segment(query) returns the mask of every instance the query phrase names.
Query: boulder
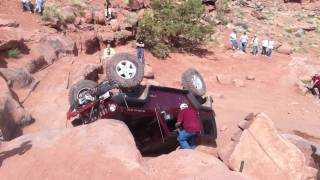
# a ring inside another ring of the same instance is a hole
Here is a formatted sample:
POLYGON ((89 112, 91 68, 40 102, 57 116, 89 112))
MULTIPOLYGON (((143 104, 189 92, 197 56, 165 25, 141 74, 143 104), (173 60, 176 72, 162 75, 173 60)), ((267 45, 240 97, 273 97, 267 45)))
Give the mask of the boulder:
POLYGON ((174 179, 180 180, 185 179, 213 179, 226 180, 235 179, 239 180, 252 179, 239 173, 230 171, 222 162, 215 157, 204 153, 190 150, 179 150, 171 153, 167 155, 163 155, 159 157, 149 160, 148 164, 153 172, 152 179, 157 179, 161 180, 174 179))
POLYGON ((9 49, 24 46, 24 43, 25 41, 22 35, 16 29, 18 28, 1 28, 0 41, 0 51, 4 51, 9 49))
POLYGON ((277 52, 283 54, 288 55, 292 54, 292 48, 289 44, 285 43, 283 44, 278 48, 276 50, 277 52))
POLYGON ((45 37, 41 39, 39 44, 36 48, 38 52, 36 53, 40 56, 43 56, 45 60, 48 64, 52 64, 55 61, 67 55, 78 55, 78 50, 75 41, 68 37, 66 37, 59 35, 54 35, 56 36, 51 36, 45 37))
POLYGON ((144 70, 144 77, 149 79, 153 79, 154 77, 154 73, 152 67, 149 65, 145 65, 144 70))
POLYGON ((21 88, 25 88, 29 86, 30 84, 34 82, 34 79, 28 71, 22 68, 0 68, 0 74, 7 80, 8 84, 14 88, 20 89, 21 88))
POLYGON ((142 159, 140 154, 135 145, 134 139, 126 125, 123 122, 115 120, 99 120, 94 123, 76 128, 72 128, 52 129, 32 134, 28 134, 21 137, 17 138, 10 142, 1 144, 0 163, 2 163, 0 170, 1 178, 13 180, 29 178, 32 179, 121 179, 147 179, 145 172, 143 172, 140 162, 142 159))
MULTIPOLYGON (((32 123, 32 119, 29 113, 25 111, 13 96, 12 97, 13 94, 10 89, 9 89, 5 80, 0 76, 0 128, 1 140, 10 140, 17 136, 21 134, 21 127, 25 126, 31 123, 32 123)), ((0 152, 0 164, 1 166, 2 157, 0 152)))
POLYGON ((1 19, 0 17, 0 27, 18 27, 19 25, 16 21, 8 19, 1 19))
POLYGON ((93 13, 90 11, 85 11, 84 20, 84 22, 89 24, 93 23, 93 13))
POLYGON ((267 19, 266 16, 264 16, 261 12, 254 10, 252 11, 251 12, 251 16, 252 16, 258 19, 258 20, 262 20, 267 19))
POLYGON ((98 24, 105 25, 105 16, 103 11, 94 11, 94 18, 93 16, 94 23, 98 24))
POLYGON ((115 32, 119 30, 120 30, 120 25, 117 19, 113 19, 111 20, 110 21, 110 25, 113 31, 115 32))
POLYGON ((314 157, 312 156, 314 151, 313 152, 312 146, 318 147, 316 146, 319 146, 320 148, 320 144, 317 144, 307 140, 299 136, 292 134, 282 134, 281 136, 288 140, 292 143, 299 148, 304 155, 306 159, 306 164, 314 168, 318 168, 315 161, 314 157))
POLYGON ((249 127, 242 132, 239 142, 231 142, 235 149, 231 150, 231 145, 227 146, 228 152, 232 152, 221 158, 232 170, 239 171, 241 163, 244 163, 243 169, 243 173, 258 179, 263 179, 267 177, 270 179, 278 179, 299 180, 305 178, 315 176, 311 172, 309 167, 306 164, 306 160, 302 152, 295 146, 278 134, 277 130, 275 129, 274 124, 265 114, 261 113, 256 116, 249 127))
POLYGON ((94 32, 85 32, 87 33, 83 33, 81 40, 82 38, 82 48, 84 48, 85 53, 89 54, 93 54, 95 52, 99 49, 99 43, 98 39, 95 34, 94 32))
POLYGON ((76 82, 80 80, 85 80, 83 79, 97 81, 99 78, 99 74, 102 74, 103 72, 102 65, 100 64, 85 64, 81 66, 78 72, 75 76, 74 78, 74 82, 76 82))
POLYGON ((144 6, 144 0, 128 0, 128 9, 134 11, 142 9, 144 6))
POLYGON ((231 85, 232 81, 232 77, 228 75, 221 74, 217 74, 216 76, 217 82, 223 85, 231 85))
POLYGON ((134 37, 132 32, 127 30, 119 30, 121 31, 114 32, 115 41, 116 45, 118 45, 126 43, 126 42, 134 37))

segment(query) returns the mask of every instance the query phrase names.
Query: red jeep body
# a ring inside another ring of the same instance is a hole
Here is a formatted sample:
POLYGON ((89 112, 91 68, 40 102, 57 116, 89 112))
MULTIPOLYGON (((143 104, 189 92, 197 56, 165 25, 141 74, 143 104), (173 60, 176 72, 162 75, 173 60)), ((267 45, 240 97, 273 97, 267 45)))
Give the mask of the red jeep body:
POLYGON ((112 94, 109 98, 95 102, 91 102, 75 109, 71 107, 66 117, 69 119, 76 117, 86 118, 91 117, 91 120, 84 123, 89 123, 97 119, 103 118, 120 120, 126 123, 134 136, 138 147, 142 153, 147 153, 168 152, 175 149, 178 144, 176 140, 177 133, 176 131, 175 125, 179 111, 179 107, 182 102, 186 103, 197 112, 198 115, 201 122, 201 128, 200 139, 204 140, 205 139, 214 142, 217 136, 215 117, 215 113, 212 107, 212 98, 210 97, 203 98, 194 96, 190 91, 172 88, 155 86, 140 87, 140 92, 135 96, 127 94, 125 97, 120 93, 112 94), (96 106, 100 108, 92 108, 96 106))

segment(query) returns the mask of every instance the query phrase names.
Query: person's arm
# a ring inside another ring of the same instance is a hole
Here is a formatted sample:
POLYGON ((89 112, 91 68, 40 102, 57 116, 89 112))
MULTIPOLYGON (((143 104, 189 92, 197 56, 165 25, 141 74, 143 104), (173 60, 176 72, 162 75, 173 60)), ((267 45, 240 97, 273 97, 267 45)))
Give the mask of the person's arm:
POLYGON ((175 125, 176 128, 178 128, 182 125, 183 119, 183 113, 182 115, 181 110, 178 115, 177 121, 175 125))

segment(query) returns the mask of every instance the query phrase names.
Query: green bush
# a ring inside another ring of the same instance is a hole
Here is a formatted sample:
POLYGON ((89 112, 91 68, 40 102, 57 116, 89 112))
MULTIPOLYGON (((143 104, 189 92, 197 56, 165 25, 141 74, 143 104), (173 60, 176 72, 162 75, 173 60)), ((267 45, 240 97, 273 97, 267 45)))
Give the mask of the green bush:
POLYGON ((58 20, 63 20, 63 16, 62 16, 60 8, 56 7, 58 6, 52 5, 48 5, 50 6, 46 6, 46 8, 45 8, 43 13, 42 20, 47 21, 49 21, 55 18, 60 19, 58 20))
POLYGON ((11 58, 18 58, 21 52, 20 52, 19 48, 11 48, 13 49, 9 49, 7 52, 7 56, 11 58))
POLYGON ((196 46, 200 44, 206 40, 207 36, 210 32, 210 29, 206 26, 200 23, 200 21, 204 13, 204 7, 200 0, 188 0, 178 3, 172 0, 152 0, 151 5, 153 9, 153 14, 145 13, 143 17, 139 22, 138 31, 138 36, 143 36, 145 40, 145 46, 150 49, 153 54, 157 57, 164 58, 168 56, 170 51, 178 47, 181 50, 189 51, 196 46))
POLYGON ((86 6, 86 0, 71 0, 71 4, 75 7, 80 8, 78 9, 83 8, 86 6))

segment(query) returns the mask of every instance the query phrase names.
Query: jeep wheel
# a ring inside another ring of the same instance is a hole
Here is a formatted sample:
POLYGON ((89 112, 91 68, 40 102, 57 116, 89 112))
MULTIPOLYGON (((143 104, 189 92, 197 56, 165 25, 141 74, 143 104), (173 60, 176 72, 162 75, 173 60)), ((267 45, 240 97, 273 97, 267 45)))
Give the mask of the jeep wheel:
POLYGON ((79 81, 73 85, 71 87, 69 91, 69 101, 70 105, 73 105, 78 103, 78 101, 79 95, 89 90, 90 89, 94 88, 98 85, 95 81, 87 80, 81 80, 79 81))
POLYGON ((135 56, 128 53, 120 53, 115 55, 108 61, 107 62, 106 69, 107 79, 108 81, 117 83, 120 87, 127 88, 134 87, 140 84, 140 83, 143 79, 144 73, 144 69, 143 65, 135 56))
POLYGON ((206 93, 206 85, 202 77, 198 71, 194 69, 191 68, 187 70, 182 74, 181 80, 183 88, 184 89, 186 89, 190 91, 195 95, 202 96, 206 93))

